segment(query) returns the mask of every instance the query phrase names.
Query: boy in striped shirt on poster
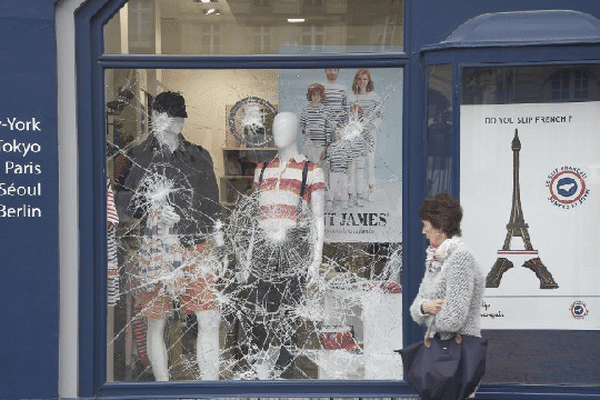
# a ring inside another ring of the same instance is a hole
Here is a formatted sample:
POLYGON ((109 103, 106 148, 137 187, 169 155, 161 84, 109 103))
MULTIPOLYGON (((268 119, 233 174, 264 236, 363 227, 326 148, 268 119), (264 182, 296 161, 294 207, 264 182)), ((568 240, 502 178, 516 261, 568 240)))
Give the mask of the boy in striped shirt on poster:
POLYGON ((306 97, 309 103, 302 111, 300 115, 300 130, 303 135, 303 152, 310 161, 321 164, 322 168, 326 168, 324 164, 326 161, 326 148, 332 140, 332 128, 331 115, 323 103, 326 98, 325 90, 324 86, 318 83, 313 83, 308 88, 306 97))

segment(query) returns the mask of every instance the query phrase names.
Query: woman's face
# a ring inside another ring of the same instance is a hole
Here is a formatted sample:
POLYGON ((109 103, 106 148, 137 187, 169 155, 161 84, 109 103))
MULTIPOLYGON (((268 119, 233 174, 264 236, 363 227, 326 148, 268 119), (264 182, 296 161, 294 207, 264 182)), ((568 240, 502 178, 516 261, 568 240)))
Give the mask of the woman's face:
POLYGON ((366 93, 368 82, 369 84, 369 77, 367 73, 364 73, 358 77, 357 82, 359 90, 359 92, 364 93, 366 93))
POLYGON ((422 233, 426 238, 429 242, 432 247, 437 248, 447 239, 447 235, 441 230, 433 227, 430 221, 426 220, 422 221, 423 225, 422 233))

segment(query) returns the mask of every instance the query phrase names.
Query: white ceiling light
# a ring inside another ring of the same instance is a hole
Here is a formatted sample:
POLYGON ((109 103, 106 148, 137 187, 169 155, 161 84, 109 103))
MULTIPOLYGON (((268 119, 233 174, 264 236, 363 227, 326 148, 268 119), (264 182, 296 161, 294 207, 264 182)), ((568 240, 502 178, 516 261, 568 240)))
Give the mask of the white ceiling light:
POLYGON ((305 22, 305 19, 303 18, 289 18, 286 20, 290 23, 298 23, 305 22))

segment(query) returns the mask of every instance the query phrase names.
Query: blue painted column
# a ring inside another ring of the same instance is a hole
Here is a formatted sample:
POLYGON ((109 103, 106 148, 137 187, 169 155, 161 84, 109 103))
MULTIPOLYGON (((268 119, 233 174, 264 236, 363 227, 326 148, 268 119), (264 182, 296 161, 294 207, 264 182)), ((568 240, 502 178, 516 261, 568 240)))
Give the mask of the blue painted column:
POLYGON ((0 5, 0 137, 0 264, 1 271, 0 298, 2 320, 0 330, 0 395, 1 399, 34 398, 58 398, 58 304, 59 296, 58 233, 58 192, 57 93, 54 12, 55 0, 1 0, 0 5))

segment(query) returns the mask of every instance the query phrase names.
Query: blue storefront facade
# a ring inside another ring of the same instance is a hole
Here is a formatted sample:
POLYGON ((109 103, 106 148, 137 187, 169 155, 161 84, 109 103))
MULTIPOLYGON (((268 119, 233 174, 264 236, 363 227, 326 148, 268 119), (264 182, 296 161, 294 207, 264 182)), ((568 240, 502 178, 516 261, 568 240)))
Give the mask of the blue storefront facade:
MULTIPOLYGON (((382 3, 343 1, 212 1, 230 19, 216 35, 184 12, 193 1, 179 3, 183 14, 170 13, 166 0, 5 0, 0 4, 3 92, 0 119, 0 212, 4 278, 1 292, 6 318, 0 333, 0 399, 110 398, 417 398, 401 373, 388 375, 367 361, 369 333, 395 337, 402 346, 419 341, 424 331, 411 320, 408 309, 422 279, 425 244, 417 211, 424 197, 444 190, 455 194, 465 207, 464 235, 487 274, 485 301, 482 305, 483 335, 491 339, 487 374, 475 397, 482 399, 600 398, 600 275, 597 270, 600 163, 598 154, 600 83, 600 5, 595 1, 385 1, 385 8, 394 21, 360 24, 382 3), (229 143, 232 110, 237 101, 260 96, 284 110, 300 111, 307 86, 329 68, 336 68, 350 91, 354 70, 369 68, 386 109, 375 160, 376 188, 386 195, 355 214, 363 230, 334 230, 333 222, 349 224, 352 215, 325 211, 326 253, 336 272, 399 289, 401 297, 377 293, 387 310, 371 310, 362 295, 326 295, 324 301, 345 308, 344 324, 351 325, 357 348, 336 358, 313 343, 301 348, 306 364, 293 379, 253 379, 241 365, 229 367, 228 359, 244 348, 239 337, 231 339, 236 303, 222 308, 220 380, 199 380, 171 369, 171 382, 155 382, 148 367, 137 375, 142 353, 140 342, 135 343, 135 322, 121 275, 121 308, 107 305, 106 180, 114 177, 116 135, 129 129, 148 135, 151 99, 164 89, 183 93, 188 103, 187 138, 210 150, 221 191, 220 204, 231 212, 236 205, 225 189, 249 175, 228 172, 226 162, 229 152, 243 153, 253 146, 229 143), (145 40, 132 40, 134 9, 143 21, 146 4, 163 35, 151 34, 152 50, 145 51, 145 40), (277 25, 276 18, 311 11, 322 14, 319 23, 299 30, 298 39, 277 25), (511 212, 517 204, 525 219, 530 239, 511 230, 511 212), (360 259, 385 252, 383 266, 364 271, 360 259), (523 251, 544 261, 513 269, 523 251), (517 130, 522 146, 517 170, 511 144, 517 130), (242 32, 250 32, 254 49, 242 50, 242 32), (398 263, 403 267, 394 279, 383 273, 398 263), (510 247, 512 236, 522 238, 524 249, 510 247), (248 28, 228 36, 227 24, 248 28), (399 322, 381 329, 380 319, 399 322), (214 133, 198 138, 192 130, 214 133), (210 79, 221 90, 203 86, 210 79), (344 20, 344 14, 354 15, 355 23, 344 20)), ((392 359, 372 357, 383 365, 397 366, 392 359)))

